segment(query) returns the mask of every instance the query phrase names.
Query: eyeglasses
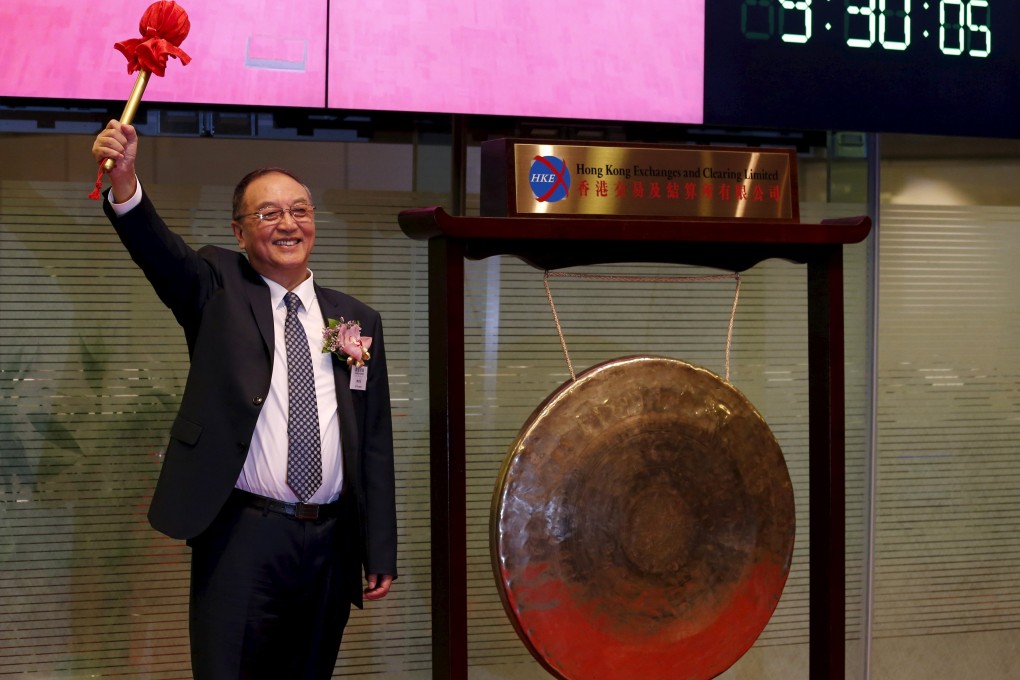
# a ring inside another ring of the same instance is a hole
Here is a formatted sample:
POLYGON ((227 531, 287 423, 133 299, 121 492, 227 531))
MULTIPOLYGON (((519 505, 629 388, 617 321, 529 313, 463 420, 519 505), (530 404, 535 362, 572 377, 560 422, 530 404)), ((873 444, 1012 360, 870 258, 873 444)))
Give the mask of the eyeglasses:
POLYGON ((274 226, 281 222, 285 213, 289 213, 296 223, 305 223, 311 221, 314 215, 314 205, 299 205, 286 209, 282 209, 273 207, 264 209, 248 214, 235 216, 235 220, 239 220, 251 216, 258 218, 261 225, 270 226, 274 226))

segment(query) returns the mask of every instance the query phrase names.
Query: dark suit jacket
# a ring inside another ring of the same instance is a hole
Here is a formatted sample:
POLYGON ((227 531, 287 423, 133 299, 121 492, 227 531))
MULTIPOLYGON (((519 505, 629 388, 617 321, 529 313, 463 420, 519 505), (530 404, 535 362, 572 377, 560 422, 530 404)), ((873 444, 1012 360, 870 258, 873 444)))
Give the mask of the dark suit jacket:
MULTIPOLYGON (((274 348, 274 332, 269 288, 242 254, 209 245, 195 252, 164 223, 144 194, 142 204, 118 218, 104 199, 105 210, 127 250, 183 328, 191 359, 190 371, 149 512, 152 527, 174 538, 191 539, 208 527, 227 501, 243 466, 261 407, 269 390, 274 348)), ((356 502, 358 527, 345 527, 357 540, 343 541, 347 559, 353 549, 367 573, 396 575, 396 521, 390 400, 381 322, 377 312, 349 295, 315 285, 323 318, 359 320, 365 335, 373 338, 366 391, 351 391, 349 368, 334 355, 333 364, 342 440, 345 486, 356 502)), ((361 592, 360 569, 353 569, 351 600, 360 605, 361 592)))

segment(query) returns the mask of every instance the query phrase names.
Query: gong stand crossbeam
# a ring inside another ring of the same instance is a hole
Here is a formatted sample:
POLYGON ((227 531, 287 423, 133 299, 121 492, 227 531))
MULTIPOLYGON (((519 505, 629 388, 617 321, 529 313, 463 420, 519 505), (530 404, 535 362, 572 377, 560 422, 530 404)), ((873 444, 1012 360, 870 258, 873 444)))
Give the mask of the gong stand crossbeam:
POLYGON ((864 241, 872 226, 867 216, 808 224, 761 220, 732 220, 576 218, 501 218, 453 217, 438 207, 401 211, 398 221, 407 237, 428 242, 429 257, 431 540, 433 623, 433 678, 467 680, 467 549, 464 333, 464 259, 480 259, 500 255, 514 255, 542 271, 573 266, 627 262, 651 262, 704 266, 738 273, 772 258, 808 265, 808 307, 810 523, 809 680, 842 680, 845 676, 845 450, 843 308, 843 245, 864 241))

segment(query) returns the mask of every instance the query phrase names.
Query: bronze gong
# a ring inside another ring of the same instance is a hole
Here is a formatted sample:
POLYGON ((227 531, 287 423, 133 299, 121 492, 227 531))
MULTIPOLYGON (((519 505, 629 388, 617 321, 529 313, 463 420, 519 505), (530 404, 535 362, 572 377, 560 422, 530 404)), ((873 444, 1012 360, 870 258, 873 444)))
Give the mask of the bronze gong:
POLYGON ((494 493, 490 525, 490 546, 494 572, 506 613, 531 653, 551 674, 564 680, 701 679, 719 676, 752 646, 776 607, 788 575, 794 542, 795 518, 792 486, 781 449, 764 420, 743 394, 710 371, 668 358, 636 355, 595 366, 559 388, 533 412, 507 454, 494 493))

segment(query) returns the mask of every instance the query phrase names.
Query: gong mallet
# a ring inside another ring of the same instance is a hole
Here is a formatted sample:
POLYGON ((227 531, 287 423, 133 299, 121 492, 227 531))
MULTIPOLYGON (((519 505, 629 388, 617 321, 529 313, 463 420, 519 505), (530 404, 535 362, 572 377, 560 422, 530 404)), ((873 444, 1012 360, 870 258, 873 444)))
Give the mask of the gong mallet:
MULTIPOLYGON (((135 38, 116 43, 114 47, 125 55, 128 61, 128 74, 139 71, 134 86, 120 118, 120 124, 131 124, 151 75, 164 76, 167 62, 170 57, 180 59, 183 65, 187 65, 192 59, 179 47, 190 31, 190 23, 186 11, 173 0, 159 0, 148 7, 140 20, 139 29, 142 38, 135 38)), ((102 175, 115 167, 114 159, 107 159, 100 165, 95 190, 89 197, 99 199, 102 175)))

